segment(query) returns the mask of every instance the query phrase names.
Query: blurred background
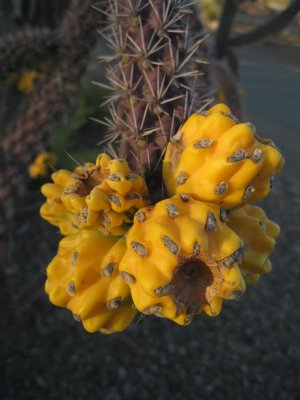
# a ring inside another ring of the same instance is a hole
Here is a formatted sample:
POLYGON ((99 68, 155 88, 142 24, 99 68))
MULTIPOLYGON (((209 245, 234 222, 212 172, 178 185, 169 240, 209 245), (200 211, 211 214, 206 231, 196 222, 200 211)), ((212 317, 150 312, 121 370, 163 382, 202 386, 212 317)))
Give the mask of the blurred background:
POLYGON ((107 110, 101 106, 107 93, 91 81, 105 81, 105 65, 96 58, 108 52, 101 36, 95 32, 106 25, 102 14, 91 9, 92 0, 0 0, 0 271, 0 400, 51 399, 92 399, 111 400, 134 399, 213 399, 218 400, 243 399, 297 400, 300 392, 300 244, 299 128, 300 124, 300 27, 299 1, 275 0, 239 1, 203 0, 197 9, 209 36, 207 42, 212 88, 210 95, 229 103, 236 112, 256 125, 259 135, 269 137, 279 146, 287 160, 285 168, 275 181, 272 195, 262 202, 270 218, 280 224, 282 230, 276 250, 271 257, 274 271, 264 277, 239 300, 226 303, 220 316, 214 319, 204 316, 198 318, 188 327, 182 328, 169 321, 150 317, 140 318, 125 332, 108 336, 87 333, 68 311, 52 306, 43 290, 46 266, 55 254, 59 237, 57 230, 39 218, 39 208, 43 202, 39 186, 50 179, 51 163, 57 168, 74 168, 74 159, 81 162, 93 160, 100 151, 105 129, 92 119, 105 119, 107 110), (31 169, 36 156, 48 151, 56 158, 45 162, 45 170, 31 169), (239 3, 233 18, 232 3, 239 3))

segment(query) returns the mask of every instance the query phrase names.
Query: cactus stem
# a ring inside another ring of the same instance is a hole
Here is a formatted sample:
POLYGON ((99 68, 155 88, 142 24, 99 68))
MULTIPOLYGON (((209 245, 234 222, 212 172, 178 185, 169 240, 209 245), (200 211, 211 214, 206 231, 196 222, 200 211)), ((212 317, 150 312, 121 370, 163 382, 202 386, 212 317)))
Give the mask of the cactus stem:
MULTIPOLYGON (((103 104, 108 105, 112 121, 104 120, 109 130, 107 142, 111 144, 113 140, 119 144, 119 154, 128 160, 132 168, 141 173, 145 173, 150 178, 159 168, 162 159, 161 155, 168 141, 189 113, 193 111, 206 86, 198 83, 206 81, 206 74, 202 67, 198 71, 197 63, 201 61, 200 48, 204 40, 199 23, 196 19, 193 7, 195 3, 181 0, 143 0, 137 1, 122 0, 108 2, 109 10, 104 12, 110 22, 108 28, 99 32, 102 37, 106 38, 108 46, 114 50, 115 55, 108 60, 118 60, 114 66, 107 69, 108 86, 98 85, 112 91, 112 96, 105 99, 103 104), (199 29, 194 37, 191 33, 191 26, 198 24, 199 29)), ((158 187, 160 182, 156 179, 158 187)))

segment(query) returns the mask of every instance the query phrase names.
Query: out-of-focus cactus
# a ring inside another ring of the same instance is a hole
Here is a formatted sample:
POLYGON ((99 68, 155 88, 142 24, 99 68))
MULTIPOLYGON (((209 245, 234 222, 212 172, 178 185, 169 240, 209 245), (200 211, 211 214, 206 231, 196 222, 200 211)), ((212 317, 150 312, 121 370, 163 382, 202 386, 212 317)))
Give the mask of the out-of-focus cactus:
POLYGON ((50 168, 54 168, 54 164, 55 165, 57 160, 55 155, 51 153, 47 152, 41 152, 35 159, 33 163, 29 165, 28 170, 29 175, 34 179, 47 176, 48 173, 50 168))
MULTIPOLYGON (((3 243, 3 249, 8 249, 7 245, 9 234, 8 227, 14 215, 18 201, 24 195, 29 178, 28 167, 34 159, 44 148, 57 127, 63 123, 72 108, 80 88, 81 78, 88 62, 90 51, 97 39, 95 16, 91 11, 90 7, 94 0, 75 0, 67 12, 57 33, 59 37, 53 36, 59 45, 55 68, 34 94, 6 125, 1 134, 0 157, 0 239, 3 243)), ((43 32, 40 37, 48 40, 46 47, 52 48, 52 41, 48 30, 41 30, 28 35, 28 46, 32 47, 33 37, 37 36, 39 32, 43 32)), ((7 262, 7 253, 0 251, 0 265, 4 275, 7 262)), ((39 59, 44 51, 38 41, 36 54, 39 59)), ((17 50, 17 55, 20 64, 25 51, 17 50)), ((4 279, 1 279, 1 284, 4 285, 4 279)), ((5 73, 7 74, 10 69, 8 67, 5 73)), ((0 304, 1 310, 5 305, 0 304)), ((7 288, 2 288, 3 293, 7 288)))
POLYGON ((59 46, 58 39, 59 35, 47 28, 35 28, 27 27, 22 30, 7 35, 0 39, 0 81, 4 81, 9 78, 10 74, 18 73, 24 70, 29 70, 36 69, 38 65, 39 65, 46 60, 50 60, 54 58, 59 46))
MULTIPOLYGON (((59 34, 60 38, 57 59, 57 64, 50 77, 41 85, 39 89, 14 118, 5 128, 1 145, 3 167, 0 173, 0 203, 5 204, 6 210, 13 208, 13 204, 25 189, 28 178, 27 170, 29 165, 44 148, 57 126, 63 122, 74 104, 80 85, 81 78, 87 64, 89 52, 96 39, 96 31, 95 17, 90 8, 93 2, 89 0, 80 0, 75 2, 64 18, 59 34)), ((9 216, 6 211, 2 217, 9 216)))

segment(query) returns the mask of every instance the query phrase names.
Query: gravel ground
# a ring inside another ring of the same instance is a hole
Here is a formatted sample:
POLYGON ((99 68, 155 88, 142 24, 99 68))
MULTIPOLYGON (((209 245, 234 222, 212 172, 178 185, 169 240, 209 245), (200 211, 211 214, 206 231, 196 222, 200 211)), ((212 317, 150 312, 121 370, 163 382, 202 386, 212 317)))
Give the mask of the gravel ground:
MULTIPOLYGON (((85 398, 107 400, 136 399, 195 399, 270 399, 274 400, 297 399, 300 387, 300 349, 299 338, 300 316, 298 309, 300 302, 299 291, 300 271, 299 267, 300 249, 298 241, 300 229, 296 222, 299 205, 299 195, 285 174, 277 180, 273 195, 264 202, 270 216, 281 224, 282 231, 277 248, 272 257, 273 271, 247 292, 240 300, 226 303, 222 313, 218 318, 198 317, 189 327, 183 328, 168 321, 149 317, 140 319, 126 332, 109 336, 98 334, 91 335, 85 332, 80 325, 73 320, 69 312, 51 306, 41 289, 34 298, 28 293, 31 303, 24 306, 24 297, 17 302, 19 313, 19 324, 8 325, 4 337, 2 331, 2 359, 0 395, 1 400, 50 399, 81 399, 85 398)), ((24 265, 11 271, 11 279, 15 292, 18 287, 23 287, 38 275, 42 277, 41 260, 47 258, 38 244, 30 240, 33 225, 27 222, 18 228, 17 237, 26 249, 35 252, 37 269, 24 265)), ((36 221, 35 229, 40 230, 44 236, 54 237, 52 229, 36 221)), ((55 251, 55 243, 50 243, 46 248, 55 251)), ((32 222, 36 218, 32 212, 32 222)))
POLYGON ((300 234, 299 214, 300 192, 299 183, 293 179, 299 170, 299 162, 296 147, 291 146, 286 149, 286 157, 292 160, 276 180, 272 195, 263 202, 269 216, 281 225, 282 230, 276 250, 272 255, 273 271, 256 285, 248 288, 247 294, 237 301, 226 302, 220 316, 214 319, 203 316, 198 318, 188 327, 182 328, 169 321, 149 317, 141 318, 124 333, 107 336, 86 333, 79 323, 75 322, 67 311, 51 306, 42 289, 45 266, 55 252, 58 239, 55 230, 37 218, 37 209, 42 200, 35 185, 30 189, 31 196, 15 228, 15 262, 9 270, 19 322, 9 321, 0 334, 1 345, 0 354, 0 400, 71 399, 131 400, 202 399, 227 400, 231 399, 294 400, 299 399, 300 387, 300 315, 299 310, 300 298, 298 285, 300 281, 300 247, 298 239, 300 234))

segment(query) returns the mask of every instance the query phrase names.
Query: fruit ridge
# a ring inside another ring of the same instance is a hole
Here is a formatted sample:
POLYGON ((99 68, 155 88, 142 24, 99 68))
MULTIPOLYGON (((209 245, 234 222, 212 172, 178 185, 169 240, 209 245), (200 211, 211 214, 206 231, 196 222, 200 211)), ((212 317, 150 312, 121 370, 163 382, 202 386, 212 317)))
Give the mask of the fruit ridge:
POLYGON ((187 195, 180 194, 169 199, 162 200, 153 206, 140 209, 135 215, 133 225, 127 234, 127 249, 120 265, 120 272, 123 279, 130 285, 131 293, 134 303, 138 310, 146 314, 153 314, 170 319, 182 325, 189 324, 194 316, 204 312, 211 316, 218 315, 221 310, 223 300, 234 298, 245 290, 245 283, 238 266, 239 261, 243 254, 241 239, 222 221, 222 212, 219 206, 215 204, 200 202, 187 195))
POLYGON ((72 172, 65 170, 59 170, 52 175, 53 183, 48 183, 42 186, 42 192, 48 201, 41 207, 41 216, 50 223, 59 227, 62 234, 66 235, 74 233, 79 229, 99 228, 102 232, 120 236, 126 232, 136 210, 149 203, 147 186, 143 178, 130 170, 126 161, 121 159, 112 159, 104 153, 98 156, 95 164, 89 163, 79 166, 72 172))
POLYGON ((167 147, 163 165, 163 177, 169 196, 180 193, 188 193, 198 200, 220 204, 223 208, 228 209, 261 199, 269 193, 273 176, 279 172, 284 164, 284 160, 278 150, 271 141, 258 137, 254 125, 250 123, 239 123, 225 104, 218 104, 206 112, 199 114, 192 114, 170 141, 167 147))
POLYGON ((103 331, 105 334, 123 330, 129 325, 136 315, 136 311, 132 307, 132 302, 128 285, 122 280, 118 272, 119 263, 126 249, 125 240, 114 236, 104 235, 97 230, 82 230, 75 234, 69 235, 61 240, 59 244, 58 253, 47 267, 47 278, 45 289, 51 302, 55 305, 69 309, 76 320, 82 321, 84 328, 89 332, 103 331))
POLYGON ((268 218, 266 214, 260 207, 249 205, 240 208, 231 210, 229 214, 228 226, 239 236, 244 243, 245 247, 245 252, 244 257, 240 265, 240 267, 246 283, 256 283, 261 275, 271 271, 271 263, 269 256, 274 249, 276 240, 280 232, 279 226, 268 218))

